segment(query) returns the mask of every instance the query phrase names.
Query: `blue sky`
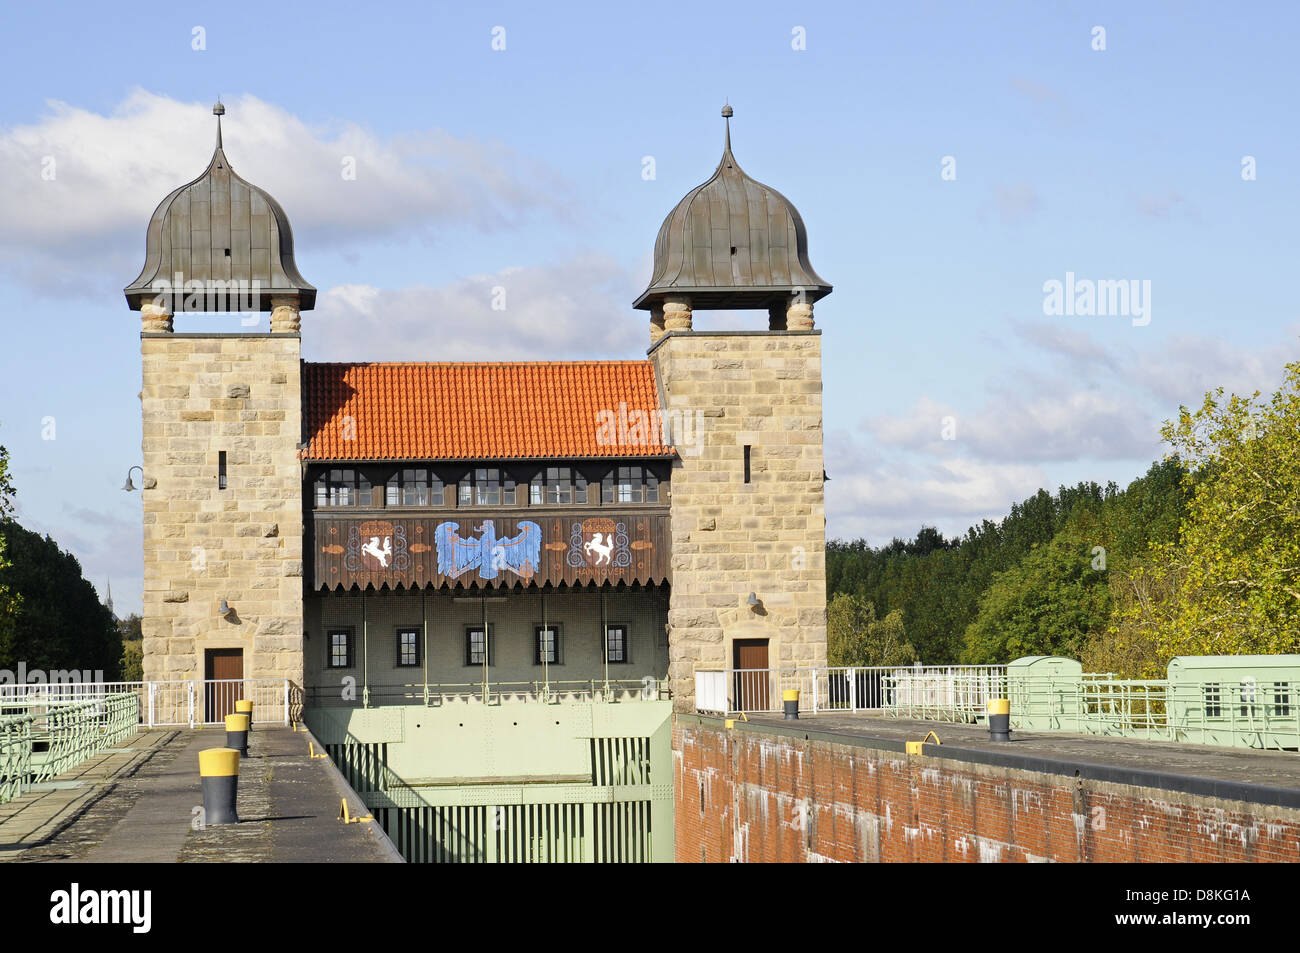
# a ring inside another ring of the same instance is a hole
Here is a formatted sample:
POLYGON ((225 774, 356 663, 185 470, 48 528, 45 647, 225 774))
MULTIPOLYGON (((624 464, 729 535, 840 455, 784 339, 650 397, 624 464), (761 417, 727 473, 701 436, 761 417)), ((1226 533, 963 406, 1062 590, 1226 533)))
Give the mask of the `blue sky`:
MULTIPOLYGON (((139 495, 120 492, 126 469, 140 460, 138 319, 120 295, 143 261, 145 224, 161 197, 202 171, 212 151, 214 98, 226 101, 225 147, 235 170, 279 198, 294 225, 299 269, 322 293, 302 325, 308 360, 638 358, 648 344, 645 315, 629 307, 648 279, 656 229, 680 196, 710 175, 722 148, 721 103, 734 105, 733 148, 745 171, 789 196, 806 219, 812 264, 836 289, 816 310, 823 335, 829 535, 883 542, 928 524, 953 533, 1037 490, 1083 479, 1129 481, 1162 453, 1158 424, 1211 387, 1271 390, 1295 355, 1300 316, 1289 292, 1300 169, 1295 120, 1297 13, 1290 5, 1126 4, 746 4, 745 11, 695 4, 618 5, 227 4, 211 9, 168 4, 5 5, 0 16, 0 286, 7 312, 0 366, 0 441, 10 449, 21 520, 73 550, 97 586, 110 577, 119 611, 140 606, 139 495), (1119 316, 1044 315, 1044 282, 1082 279, 1151 282, 1150 323, 1119 316), (490 288, 507 287, 507 311, 489 309, 490 288), (356 160, 355 181, 339 175, 347 156, 356 160), (492 49, 494 27, 504 27, 505 50, 492 49), (956 439, 940 439, 944 418, 952 418, 956 439), (1257 177, 1243 179, 1243 157, 1252 157, 1257 177), (940 177, 949 156, 957 177, 940 177)), ((696 327, 763 327, 765 315, 696 315, 696 327)))

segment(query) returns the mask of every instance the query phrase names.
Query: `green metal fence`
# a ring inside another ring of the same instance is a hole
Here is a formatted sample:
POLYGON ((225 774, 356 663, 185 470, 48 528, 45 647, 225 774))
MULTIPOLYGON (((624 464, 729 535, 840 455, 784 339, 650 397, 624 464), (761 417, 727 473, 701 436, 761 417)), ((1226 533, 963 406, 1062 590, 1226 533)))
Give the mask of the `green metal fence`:
POLYGON ((828 668, 696 671, 696 710, 716 713, 781 711, 783 689, 798 688, 800 712, 868 710, 886 717, 984 724, 987 702, 1001 697, 1010 700, 1011 727, 1021 731, 1074 733, 1264 749, 1300 750, 1300 655, 1249 655, 1241 656, 1180 656, 1170 661, 1165 679, 1122 679, 1108 673, 1084 673, 1078 660, 1032 655, 1003 665, 858 668, 828 668))
POLYGON ((1086 674, 1067 684, 1056 678, 1023 678, 1010 680, 1008 696, 1011 705, 1012 727, 1028 731, 1052 731, 1269 749, 1300 749, 1300 706, 1296 702, 1294 681, 1263 682, 1248 678, 1243 681, 1184 684, 1165 680, 1124 680, 1101 674, 1086 674))
POLYGON ((445 706, 461 704, 509 704, 521 702, 559 703, 591 703, 637 701, 654 701, 670 698, 669 681, 648 676, 642 679, 497 681, 489 683, 485 692, 482 682, 436 682, 368 685, 364 698, 361 692, 342 693, 338 686, 311 686, 306 689, 303 702, 306 707, 359 707, 405 705, 445 706))
POLYGON ((69 702, 38 698, 29 700, 6 700, 0 704, 0 804, 22 794, 33 785, 48 781, 138 731, 140 717, 139 700, 135 693, 124 692, 104 695, 93 700, 69 702))
POLYGON ((671 706, 667 700, 649 701, 637 696, 634 702, 527 701, 518 703, 443 705, 398 704, 366 709, 308 708, 307 725, 406 859, 411 862, 670 862, 674 855, 671 706))

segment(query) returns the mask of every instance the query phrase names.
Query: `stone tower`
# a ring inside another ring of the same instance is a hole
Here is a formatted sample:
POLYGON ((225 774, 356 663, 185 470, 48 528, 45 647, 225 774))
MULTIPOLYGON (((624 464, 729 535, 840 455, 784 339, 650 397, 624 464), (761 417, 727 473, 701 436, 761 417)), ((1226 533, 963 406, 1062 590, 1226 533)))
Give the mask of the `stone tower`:
POLYGON ((223 151, 220 121, 225 107, 217 103, 217 146, 204 174, 169 194, 156 209, 148 226, 146 263, 139 277, 124 290, 130 307, 142 317, 143 508, 144 548, 143 632, 144 678, 162 680, 240 676, 244 678, 286 677, 302 685, 303 526, 300 463, 301 413, 300 311, 313 308, 316 290, 303 279, 294 264, 291 224, 273 197, 234 174, 223 151), (172 325, 178 312, 271 312, 269 333, 176 333, 172 325))
MULTIPOLYGON (((723 157, 711 178, 687 194, 665 220, 656 239, 653 279, 633 307, 650 311, 651 355, 669 418, 700 421, 674 435, 678 456, 671 481, 672 585, 669 612, 669 675, 678 710, 694 708, 694 669, 766 667, 776 669, 826 664, 825 528, 820 331, 814 330, 813 303, 833 290, 816 273, 808 260, 806 228, 797 210, 783 195, 743 173, 731 152, 728 105, 723 111, 727 124, 723 157), (736 331, 696 331, 692 311, 707 309, 766 311, 767 329, 736 331)), ((753 690, 776 692, 773 680, 753 690)))

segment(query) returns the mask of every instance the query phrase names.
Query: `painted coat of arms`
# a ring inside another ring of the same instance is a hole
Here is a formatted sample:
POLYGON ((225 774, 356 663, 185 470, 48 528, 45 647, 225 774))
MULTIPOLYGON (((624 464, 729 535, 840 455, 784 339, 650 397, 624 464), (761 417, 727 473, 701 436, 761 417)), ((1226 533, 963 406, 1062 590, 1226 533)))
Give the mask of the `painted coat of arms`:
POLYGON ((374 572, 405 571, 410 566, 405 525, 382 520, 373 520, 349 527, 344 567, 351 572, 364 571, 374 572))
POLYGON ((572 524, 569 549, 565 560, 573 568, 624 568, 632 563, 625 523, 607 518, 592 518, 572 524))
POLYGON ((517 525, 519 532, 513 537, 497 537, 493 520, 484 520, 481 525, 471 528, 479 537, 462 537, 459 533, 459 524, 451 522, 439 523, 435 531, 438 572, 453 579, 476 569, 481 578, 490 580, 496 578, 499 572, 508 571, 524 578, 530 578, 539 570, 542 535, 540 526, 536 522, 520 521, 517 525))

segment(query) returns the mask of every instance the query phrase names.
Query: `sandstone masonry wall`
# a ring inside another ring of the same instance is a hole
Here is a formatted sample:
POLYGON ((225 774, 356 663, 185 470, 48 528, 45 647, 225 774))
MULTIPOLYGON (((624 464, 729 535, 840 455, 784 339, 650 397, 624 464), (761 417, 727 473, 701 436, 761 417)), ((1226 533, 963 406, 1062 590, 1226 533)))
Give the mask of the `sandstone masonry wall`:
POLYGON ((302 482, 297 450, 302 430, 300 340, 298 334, 194 335, 149 332, 142 335, 143 378, 144 564, 143 623, 145 679, 203 679, 206 648, 243 648, 245 678, 287 677, 302 684, 302 482), (227 452, 227 489, 218 489, 218 452, 227 452), (224 598, 235 611, 225 619, 217 611, 224 598))
POLYGON ((814 331, 728 332, 677 331, 663 335, 651 350, 664 409, 681 414, 689 423, 676 443, 681 462, 674 464, 671 487, 672 559, 673 580, 669 613, 669 674, 677 710, 694 710, 694 670, 729 668, 735 639, 769 639, 769 667, 820 666, 826 663, 825 525, 820 333, 814 331), (744 448, 751 445, 751 481, 744 482, 744 448), (751 591, 763 602, 758 611, 746 604, 751 591))

